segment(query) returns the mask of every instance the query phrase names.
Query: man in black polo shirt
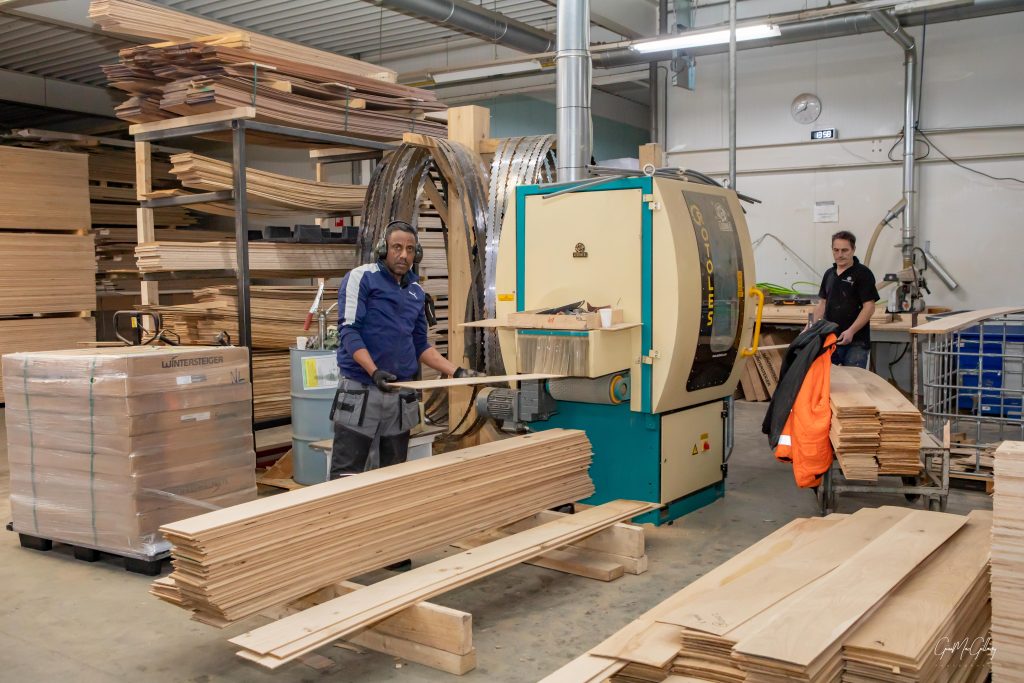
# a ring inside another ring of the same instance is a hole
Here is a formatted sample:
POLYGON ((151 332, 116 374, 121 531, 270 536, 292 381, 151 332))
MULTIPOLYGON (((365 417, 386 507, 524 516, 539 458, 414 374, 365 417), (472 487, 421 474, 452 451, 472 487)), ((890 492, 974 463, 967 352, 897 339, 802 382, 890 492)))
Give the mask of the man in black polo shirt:
POLYGON ((870 349, 870 319, 875 310, 875 303, 879 297, 872 272, 855 257, 856 238, 851 232, 843 230, 832 235, 832 250, 835 263, 824 275, 819 292, 820 300, 813 311, 814 321, 824 318, 837 324, 837 345, 832 357, 833 364, 866 368, 870 349))

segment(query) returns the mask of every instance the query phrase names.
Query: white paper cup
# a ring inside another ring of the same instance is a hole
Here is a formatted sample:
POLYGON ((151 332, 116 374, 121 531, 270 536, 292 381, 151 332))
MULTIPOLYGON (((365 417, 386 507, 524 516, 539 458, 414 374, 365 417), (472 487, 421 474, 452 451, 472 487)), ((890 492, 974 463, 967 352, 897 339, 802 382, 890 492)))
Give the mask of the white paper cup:
POLYGON ((307 345, 308 338, 304 336, 296 336, 296 346, 297 350, 305 350, 307 345))
POLYGON ((608 328, 612 326, 612 319, 613 309, 609 308, 603 308, 599 310, 601 325, 604 328, 608 328))

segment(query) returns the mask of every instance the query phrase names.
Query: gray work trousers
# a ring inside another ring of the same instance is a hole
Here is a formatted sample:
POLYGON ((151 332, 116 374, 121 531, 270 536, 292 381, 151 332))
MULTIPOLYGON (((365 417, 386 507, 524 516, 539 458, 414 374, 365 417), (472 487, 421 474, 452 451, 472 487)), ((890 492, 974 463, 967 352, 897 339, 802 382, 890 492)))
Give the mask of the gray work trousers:
POLYGON ((335 434, 331 460, 330 479, 359 474, 365 470, 371 447, 376 439, 379 443, 379 466, 384 467, 406 461, 411 428, 419 424, 418 398, 415 391, 405 390, 385 393, 372 384, 367 385, 348 379, 341 379, 332 409, 332 416, 335 434))

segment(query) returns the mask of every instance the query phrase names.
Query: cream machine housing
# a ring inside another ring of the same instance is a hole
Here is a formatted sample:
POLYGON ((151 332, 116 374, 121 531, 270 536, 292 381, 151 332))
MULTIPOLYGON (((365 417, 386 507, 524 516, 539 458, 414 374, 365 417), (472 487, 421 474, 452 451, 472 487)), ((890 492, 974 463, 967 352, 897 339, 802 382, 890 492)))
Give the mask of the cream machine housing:
MULTIPOLYGON (((503 225, 496 265, 496 309, 498 321, 523 318, 509 314, 542 310, 579 301, 621 309, 621 321, 607 328, 569 330, 510 323, 498 328, 502 357, 508 372, 560 372, 571 376, 505 394, 504 404, 529 396, 528 405, 547 404, 548 410, 516 412, 516 419, 535 430, 565 426, 585 430, 593 443, 594 456, 591 475, 597 489, 589 504, 622 498, 659 502, 663 507, 641 520, 656 523, 671 521, 722 496, 732 436, 731 398, 747 355, 752 355, 760 291, 749 287, 754 282, 754 261, 748 230, 735 191, 678 179, 642 176, 586 184, 566 193, 567 185, 517 187, 516 200, 503 225)), ((477 408, 494 417, 510 417, 496 394, 479 399, 477 408)))

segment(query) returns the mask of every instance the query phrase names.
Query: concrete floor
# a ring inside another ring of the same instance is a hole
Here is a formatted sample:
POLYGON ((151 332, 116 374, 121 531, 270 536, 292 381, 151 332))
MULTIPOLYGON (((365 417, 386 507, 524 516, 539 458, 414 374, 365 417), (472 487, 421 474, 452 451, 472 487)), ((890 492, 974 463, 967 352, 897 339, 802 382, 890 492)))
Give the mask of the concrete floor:
MULTIPOLYGON (((0 611, 0 681, 73 681, 79 683, 135 681, 212 683, 273 681, 287 683, 323 680, 366 681, 453 681, 455 677, 376 653, 360 654, 330 646, 318 652, 336 662, 335 666, 319 671, 297 662, 271 673, 238 659, 226 639, 249 629, 242 625, 220 631, 190 621, 185 613, 148 595, 149 578, 127 573, 113 557, 91 564, 75 560, 66 546, 45 554, 20 548, 16 534, 0 531, 0 583, 5 589, 0 611)), ((737 403, 737 434, 725 498, 664 528, 648 528, 649 572, 605 583, 522 565, 436 598, 435 602, 473 613, 478 666, 461 680, 507 683, 537 681, 699 576, 796 517, 816 515, 814 495, 795 487, 789 466, 775 462, 759 429, 766 404, 737 403)), ((959 513, 992 506, 984 493, 954 491, 948 511, 959 513)), ((904 505, 902 498, 874 494, 840 499, 840 512, 884 504, 904 505)), ((9 519, 6 437, 0 437, 0 519, 9 519)), ((431 556, 413 558, 419 564, 431 556)), ((380 571, 370 579, 389 575, 380 571)))

